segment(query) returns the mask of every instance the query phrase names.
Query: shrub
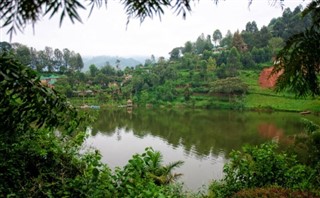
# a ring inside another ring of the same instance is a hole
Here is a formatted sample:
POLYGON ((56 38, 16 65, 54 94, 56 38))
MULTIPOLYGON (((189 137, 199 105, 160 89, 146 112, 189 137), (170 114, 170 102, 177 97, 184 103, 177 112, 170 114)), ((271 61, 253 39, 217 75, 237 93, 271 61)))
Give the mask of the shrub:
POLYGON ((317 198, 320 196, 315 193, 311 192, 303 192, 298 190, 284 189, 286 188, 276 187, 268 187, 266 188, 260 188, 248 189, 242 190, 238 192, 234 195, 231 197, 236 198, 252 198, 261 197, 280 198, 298 198, 296 197, 303 198, 317 198))
POLYGON ((275 185, 288 188, 292 188, 304 190, 315 188, 315 170, 304 165, 298 163, 294 156, 289 156, 284 153, 276 153, 277 143, 269 142, 271 143, 266 143, 259 146, 244 146, 242 151, 233 151, 230 155, 230 162, 224 166, 225 177, 222 181, 213 183, 210 187, 211 194, 212 194, 218 197, 228 197, 241 190, 246 189, 269 186, 275 185))
POLYGON ((172 171, 173 169, 182 165, 183 163, 182 161, 178 161, 167 165, 162 165, 162 157, 161 152, 155 151, 151 148, 146 148, 145 152, 141 154, 136 154, 129 160, 127 165, 122 169, 118 168, 113 176, 114 180, 114 187, 115 185, 117 190, 116 197, 179 197, 183 197, 181 185, 172 185, 172 182, 182 174, 173 174, 172 171))

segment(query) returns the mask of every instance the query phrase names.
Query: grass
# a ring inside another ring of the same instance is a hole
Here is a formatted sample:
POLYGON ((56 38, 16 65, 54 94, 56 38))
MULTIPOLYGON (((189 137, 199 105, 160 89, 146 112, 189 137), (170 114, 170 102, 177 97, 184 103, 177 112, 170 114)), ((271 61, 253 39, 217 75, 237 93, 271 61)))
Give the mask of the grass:
POLYGON ((305 111, 307 110, 320 112, 320 100, 302 99, 297 99, 285 97, 281 97, 272 95, 254 94, 248 94, 245 98, 245 108, 253 109, 256 108, 261 108, 263 109, 268 108, 276 110, 285 111, 305 111))
POLYGON ((284 92, 278 93, 271 89, 261 88, 258 82, 259 72, 251 71, 240 71, 240 77, 243 81, 249 85, 249 92, 246 96, 244 100, 244 104, 245 108, 252 109, 270 109, 282 111, 307 111, 307 110, 311 111, 320 112, 320 97, 314 98, 309 97, 307 98, 296 98, 293 94, 284 92))

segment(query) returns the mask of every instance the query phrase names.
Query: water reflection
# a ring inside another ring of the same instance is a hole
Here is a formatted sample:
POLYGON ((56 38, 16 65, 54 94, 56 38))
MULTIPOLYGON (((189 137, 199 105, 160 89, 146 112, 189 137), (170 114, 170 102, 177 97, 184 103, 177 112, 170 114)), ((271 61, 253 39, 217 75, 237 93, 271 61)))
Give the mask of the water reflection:
POLYGON ((155 149, 163 153, 165 162, 170 162, 178 160, 182 160, 186 163, 177 171, 185 174, 181 181, 185 182, 187 187, 194 190, 198 188, 203 184, 207 184, 212 179, 220 179, 222 176, 222 169, 224 164, 228 158, 228 153, 234 149, 240 149, 242 145, 249 143, 252 144, 259 144, 275 137, 284 138, 303 131, 303 125, 299 122, 301 115, 292 113, 282 113, 264 114, 252 112, 241 112, 223 111, 183 110, 175 111, 173 110, 139 109, 129 113, 124 109, 118 109, 114 110, 101 111, 98 119, 92 126, 91 136, 86 143, 92 145, 100 149, 103 155, 103 160, 112 168, 125 165, 134 153, 139 153, 143 152, 145 147, 151 146, 155 149))

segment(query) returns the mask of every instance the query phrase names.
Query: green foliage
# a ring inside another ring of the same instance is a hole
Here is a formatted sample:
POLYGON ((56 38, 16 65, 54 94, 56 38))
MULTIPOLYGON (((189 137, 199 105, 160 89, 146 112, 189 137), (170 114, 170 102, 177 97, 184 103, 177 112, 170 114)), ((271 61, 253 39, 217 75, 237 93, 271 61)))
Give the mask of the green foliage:
POLYGON ((2 120, 1 124, 0 149, 0 169, 5 171, 1 171, 0 176, 0 194, 4 195, 22 197, 61 197, 66 196, 73 197, 90 196, 91 194, 98 195, 107 194, 112 188, 106 184, 110 179, 109 169, 100 162, 100 156, 98 153, 79 155, 79 149, 85 138, 84 133, 76 133, 75 130, 81 130, 79 123, 85 124, 85 118, 79 117, 77 111, 66 102, 65 98, 56 93, 54 90, 46 87, 41 84, 35 72, 16 61, 8 54, 1 54, 0 68, 1 96, 0 105, 1 103, 0 115, 2 120), (99 188, 92 188, 100 185, 103 191, 99 188))
POLYGON ((182 165, 183 163, 182 161, 178 161, 165 166, 162 165, 162 156, 160 152, 155 151, 151 148, 146 148, 145 152, 141 154, 136 154, 129 160, 127 165, 122 169, 118 168, 113 176, 115 185, 117 190, 115 197, 182 197, 182 191, 181 186, 176 185, 166 185, 171 183, 181 175, 179 174, 172 174, 172 170, 182 165))
POLYGON ((276 187, 258 188, 250 189, 246 189, 236 193, 236 194, 231 197, 238 198, 247 198, 266 197, 278 198, 282 197, 291 198, 295 198, 297 197, 302 198, 319 197, 319 194, 318 194, 311 192, 303 192, 298 190, 294 190, 278 187, 274 186, 276 187))
MULTIPOLYGON (((0 111, 2 116, 1 129, 3 132, 3 136, 11 136, 10 139, 14 136, 19 135, 24 133, 24 130, 29 128, 32 126, 40 127, 44 125, 48 128, 52 128, 56 126, 63 126, 68 125, 66 128, 70 132, 68 122, 76 115, 76 111, 72 109, 68 103, 64 99, 64 97, 59 95, 52 89, 50 89, 40 84, 40 81, 37 77, 36 73, 30 69, 25 67, 15 60, 8 54, 2 54, 0 58, 0 67, 1 71, 0 75, 1 91, 0 99, 1 107, 0 111)), ((75 120, 73 125, 79 123, 75 120)))
POLYGON ((80 124, 86 125, 86 119, 78 114, 76 110, 68 104, 65 99, 53 90, 41 84, 35 72, 19 63, 7 54, 1 54, 0 61, 1 103, 0 114, 2 120, 0 134, 0 169, 5 171, 0 171, 0 194, 4 196, 25 197, 153 197, 182 197, 181 186, 170 185, 179 175, 171 172, 175 168, 183 164, 179 161, 165 166, 161 165, 162 155, 149 147, 143 155, 136 154, 123 170, 119 170, 113 174, 107 166, 101 162, 101 155, 97 151, 80 154, 80 148, 86 136, 80 124))
POLYGON ((218 93, 233 94, 238 95, 246 93, 248 90, 248 85, 247 85, 240 80, 242 79, 235 77, 231 78, 227 78, 215 81, 211 84, 210 93, 218 93))
POLYGON ((213 37, 212 38, 215 44, 215 46, 219 46, 218 45, 222 38, 222 34, 220 30, 218 29, 216 29, 213 33, 213 37))
MULTIPOLYGON (((172 105, 193 106, 184 102, 199 95, 202 99, 193 103, 195 107, 218 108, 230 108, 230 104, 225 97, 214 97, 209 94, 210 86, 217 78, 235 77, 244 72, 255 70, 257 74, 261 68, 272 65, 271 58, 281 46, 282 37, 269 38, 268 30, 264 27, 260 31, 254 21, 248 23, 245 31, 233 33, 229 32, 223 39, 228 46, 215 47, 212 51, 211 37, 201 34, 195 42, 187 41, 183 47, 175 47, 171 52, 171 60, 166 60, 162 56, 157 63, 154 57, 146 61, 145 67, 141 65, 134 68, 128 68, 124 71, 115 69, 108 63, 100 69, 92 66, 89 72, 85 73, 75 71, 81 68, 81 61, 77 62, 80 58, 76 53, 67 49, 59 50, 48 47, 37 52, 34 48, 28 48, 30 53, 20 44, 13 44, 12 49, 16 55, 18 51, 23 61, 29 61, 31 67, 40 71, 52 70, 61 72, 66 75, 66 79, 59 79, 54 88, 71 98, 79 95, 71 93, 82 93, 86 90, 91 90, 94 100, 82 97, 82 103, 86 102, 95 105, 124 105, 128 99, 134 99, 135 104, 143 106, 148 103, 156 105, 172 105), (188 83, 191 93, 182 91, 188 83), (232 47, 232 42, 237 47, 232 47)), ((306 99, 304 108, 298 103, 302 102, 294 100, 291 95, 286 93, 278 94, 274 93, 270 90, 261 89, 257 81, 258 75, 254 75, 250 80, 248 94, 234 105, 237 109, 248 108, 267 108, 279 110, 299 111, 305 109, 318 111, 317 100, 306 99)), ((271 20, 269 28, 272 33, 275 21, 286 17, 287 22, 291 20, 288 16, 292 14, 295 16, 301 14, 301 9, 295 9, 294 14, 287 11, 282 18, 271 20)), ((81 98, 72 98, 73 102, 77 101, 81 104, 81 98)), ((3 49, 10 47, 3 43, 3 49)))
POLYGON ((284 44, 284 42, 282 38, 278 37, 274 37, 272 38, 268 41, 268 45, 270 49, 271 47, 272 55, 274 56, 281 50, 284 44))
POLYGON ((83 67, 83 63, 81 55, 72 51, 65 49, 63 51, 46 46, 43 50, 37 51, 36 49, 17 43, 13 43, 10 51, 14 54, 16 59, 21 63, 34 69, 39 72, 58 73, 66 74, 64 73, 72 73, 76 71, 80 71, 83 67))
POLYGON ((304 124, 307 132, 311 134, 320 130, 320 126, 307 119, 302 119, 302 121, 304 124))
MULTIPOLYGON (((290 151, 298 155, 300 160, 304 163, 317 170, 317 172, 320 173, 320 126, 311 121, 307 119, 302 119, 302 121, 305 127, 306 133, 298 135, 295 140, 295 144, 294 145, 291 149, 290 151)), ((320 182, 320 175, 318 174, 318 182, 320 182)))
POLYGON ((294 156, 290 156, 284 153, 276 153, 277 143, 267 143, 259 146, 247 146, 243 147, 242 152, 236 151, 231 152, 230 157, 230 161, 224 168, 225 178, 220 182, 213 183, 210 187, 210 192, 218 197, 223 197, 230 196, 243 189, 247 189, 259 187, 265 187, 275 185, 287 188, 306 190, 315 188, 317 186, 315 182, 315 170, 307 166, 298 163, 294 156))
POLYGON ((232 45, 234 47, 240 52, 243 52, 247 50, 247 46, 242 37, 240 33, 238 32, 240 31, 236 31, 233 36, 232 45))
POLYGON ((319 28, 313 28, 294 36, 286 42, 285 46, 278 55, 278 60, 279 62, 276 66, 274 72, 283 72, 278 81, 277 82, 277 89, 278 91, 287 89, 292 92, 296 93, 297 96, 318 95, 320 94, 319 81, 318 77, 319 71, 319 64, 320 60, 318 55, 320 52, 320 39, 319 41, 320 35, 319 28))
POLYGON ((320 28, 319 21, 320 21, 319 10, 320 0, 313 0, 303 12, 304 16, 311 14, 312 18, 312 26, 308 28, 302 32, 290 37, 287 41, 283 49, 279 53, 277 59, 278 63, 275 68, 273 72, 282 72, 282 74, 277 82, 277 89, 278 91, 287 89, 295 93, 297 96, 318 95, 320 94, 319 78, 318 77, 320 70, 320 60, 318 55, 320 52, 320 28))

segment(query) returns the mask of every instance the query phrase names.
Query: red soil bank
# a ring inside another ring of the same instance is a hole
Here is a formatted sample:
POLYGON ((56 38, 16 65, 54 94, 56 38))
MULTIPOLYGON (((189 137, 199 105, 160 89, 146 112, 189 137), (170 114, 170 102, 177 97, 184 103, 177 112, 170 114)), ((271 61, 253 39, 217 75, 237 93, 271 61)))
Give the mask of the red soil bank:
POLYGON ((275 85, 278 78, 281 74, 282 73, 278 73, 271 76, 270 75, 273 69, 273 67, 271 67, 263 69, 261 73, 260 72, 259 81, 259 85, 264 88, 273 88, 275 85))

